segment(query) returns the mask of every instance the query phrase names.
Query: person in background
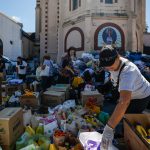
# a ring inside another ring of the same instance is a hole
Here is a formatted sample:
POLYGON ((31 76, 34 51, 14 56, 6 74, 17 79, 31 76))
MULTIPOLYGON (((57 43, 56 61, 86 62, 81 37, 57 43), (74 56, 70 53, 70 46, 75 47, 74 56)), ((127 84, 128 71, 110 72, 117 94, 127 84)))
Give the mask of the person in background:
POLYGON ((139 70, 136 65, 124 58, 119 55, 116 49, 111 47, 112 46, 106 46, 101 50, 100 55, 100 65, 106 69, 111 72, 111 77, 116 85, 118 89, 119 93, 118 92, 119 96, 118 102, 113 113, 112 114, 105 127, 103 133, 101 145, 101 149, 103 149, 107 150, 109 146, 109 144, 111 144, 114 137, 114 130, 119 123, 122 119, 125 113, 142 113, 142 112, 147 106, 150 100, 150 84, 144 77, 139 70))
POLYGON ((27 64, 22 58, 22 57, 19 56, 18 58, 17 56, 17 60, 16 71, 19 78, 20 80, 21 78, 24 82, 26 78, 27 64))
POLYGON ((73 62, 77 59, 76 56, 76 49, 74 47, 70 47, 68 50, 67 54, 64 58, 63 56, 62 63, 62 67, 60 71, 61 79, 61 80, 65 81, 66 84, 71 83, 72 80, 75 75, 76 73, 77 75, 77 70, 74 69, 73 62))
POLYGON ((67 65, 65 65, 66 61, 68 65, 69 62, 69 65, 72 69, 73 67, 73 63, 76 59, 77 61, 76 52, 76 48, 72 47, 70 47, 67 52, 67 55, 63 58, 62 63, 62 67, 67 65))
POLYGON ((54 67, 53 62, 50 56, 49 55, 45 55, 43 58, 43 67, 45 65, 49 67, 49 78, 48 81, 49 79, 48 83, 49 81, 49 85, 50 87, 53 83, 54 67))
POLYGON ((45 65, 42 65, 40 74, 41 80, 41 86, 43 91, 45 91, 49 86, 50 88, 49 74, 49 66, 45 65))
POLYGON ((48 87, 52 86, 51 85, 52 80, 51 82, 52 79, 50 78, 51 76, 51 70, 50 66, 51 68, 51 63, 50 56, 49 55, 45 55, 43 58, 43 62, 41 66, 40 76, 41 80, 41 86, 43 91, 45 91, 48 87))
POLYGON ((41 77, 40 75, 42 70, 41 67, 42 69, 42 64, 37 65, 38 67, 36 69, 36 76, 35 81, 33 81, 30 85, 30 89, 32 89, 34 91, 40 91, 40 87, 41 77))
POLYGON ((41 80, 41 76, 40 75, 42 68, 42 64, 38 64, 40 65, 36 68, 36 79, 39 83, 41 80))

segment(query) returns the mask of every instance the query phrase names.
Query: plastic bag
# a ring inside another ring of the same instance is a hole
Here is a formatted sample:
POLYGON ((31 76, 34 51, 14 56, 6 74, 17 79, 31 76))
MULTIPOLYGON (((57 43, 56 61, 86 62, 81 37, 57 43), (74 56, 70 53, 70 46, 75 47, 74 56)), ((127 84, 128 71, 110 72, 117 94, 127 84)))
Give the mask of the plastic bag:
POLYGON ((64 102, 63 105, 64 110, 65 109, 74 108, 76 106, 75 101, 76 100, 68 100, 64 102))
POLYGON ((24 126, 25 126, 31 123, 31 119, 32 115, 30 108, 29 110, 23 110, 23 122, 24 126))
POLYGON ((54 121, 48 124, 44 124, 44 134, 49 137, 52 136, 55 129, 58 128, 57 120, 54 120, 54 121))
MULTIPOLYGON (((80 132, 79 139, 84 148, 84 150, 100 150, 100 145, 102 137, 102 134, 101 134, 97 132, 82 132, 81 134, 80 132)), ((112 145, 110 145, 108 149, 109 150, 118 150, 117 148, 112 145)))

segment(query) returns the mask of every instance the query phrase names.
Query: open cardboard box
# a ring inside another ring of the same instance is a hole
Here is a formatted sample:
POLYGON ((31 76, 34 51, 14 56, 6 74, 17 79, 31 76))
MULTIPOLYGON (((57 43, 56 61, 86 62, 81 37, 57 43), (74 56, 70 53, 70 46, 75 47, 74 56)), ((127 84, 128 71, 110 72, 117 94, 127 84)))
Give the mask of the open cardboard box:
POLYGON ((41 103, 46 106, 53 107, 58 106, 56 105, 62 104, 65 100, 65 92, 52 91, 50 90, 45 92, 42 94, 41 100, 42 99, 41 103))
POLYGON ((33 95, 34 96, 24 96, 24 95, 20 97, 20 103, 21 107, 22 107, 26 106, 36 108, 39 106, 40 102, 39 94, 37 97, 33 95))
POLYGON ((144 129, 148 129, 146 128, 150 127, 150 114, 126 114, 124 117, 124 138, 127 145, 131 150, 150 150, 150 144, 144 140, 144 139, 138 132, 135 127, 136 125, 136 123, 140 123, 144 128, 144 129))

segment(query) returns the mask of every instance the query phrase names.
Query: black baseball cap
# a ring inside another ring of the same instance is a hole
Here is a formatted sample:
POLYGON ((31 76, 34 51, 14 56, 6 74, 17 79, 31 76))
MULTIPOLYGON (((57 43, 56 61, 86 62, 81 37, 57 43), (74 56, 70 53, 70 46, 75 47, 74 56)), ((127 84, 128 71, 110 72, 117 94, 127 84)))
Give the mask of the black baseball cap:
POLYGON ((102 49, 100 52, 100 56, 99 59, 101 68, 102 67, 107 67, 113 65, 115 61, 118 56, 118 53, 115 47, 114 49, 113 47, 108 45, 109 46, 106 46, 103 48, 102 49))

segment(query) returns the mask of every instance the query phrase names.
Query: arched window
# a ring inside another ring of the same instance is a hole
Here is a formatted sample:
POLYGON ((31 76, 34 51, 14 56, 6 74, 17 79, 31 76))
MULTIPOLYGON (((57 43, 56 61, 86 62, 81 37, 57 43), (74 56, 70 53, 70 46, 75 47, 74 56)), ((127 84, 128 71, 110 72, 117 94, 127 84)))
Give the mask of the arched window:
POLYGON ((64 41, 64 51, 67 52, 69 47, 75 47, 77 51, 83 51, 84 49, 84 34, 82 30, 78 27, 74 27, 70 29, 66 34, 64 41))

